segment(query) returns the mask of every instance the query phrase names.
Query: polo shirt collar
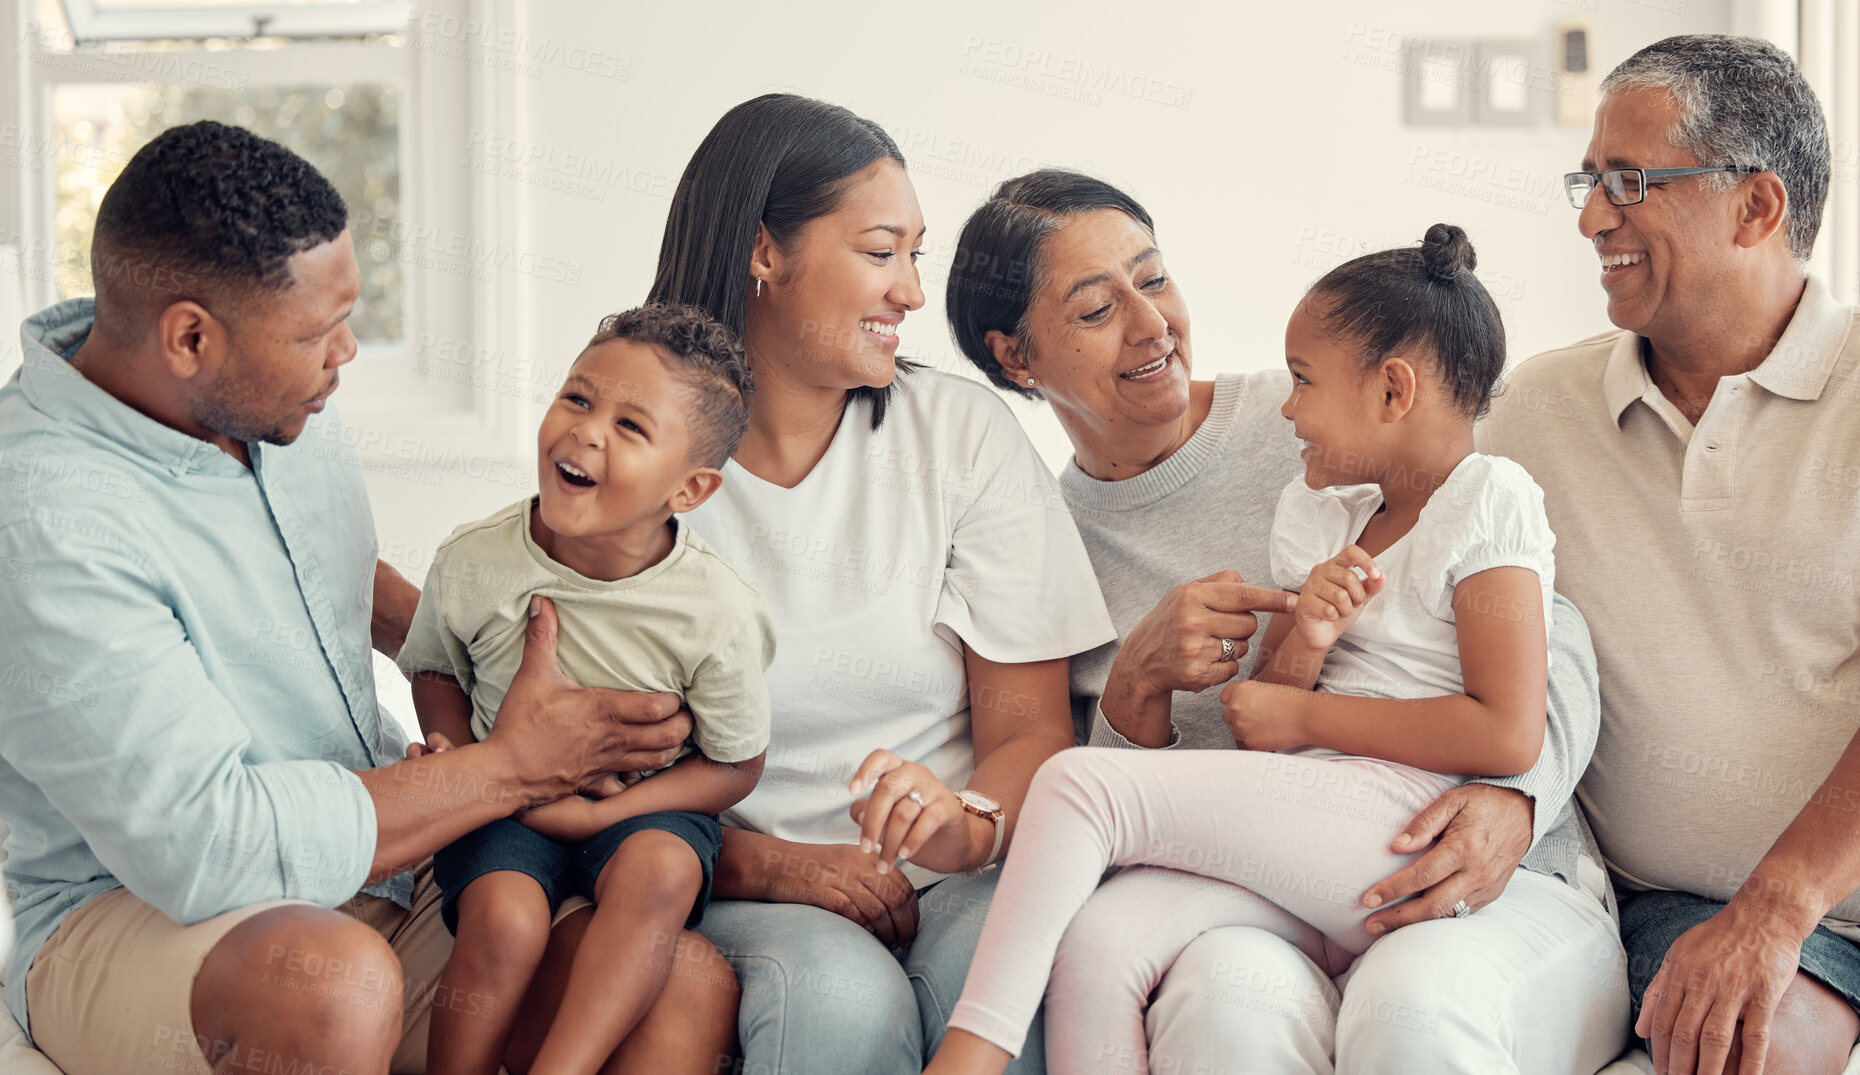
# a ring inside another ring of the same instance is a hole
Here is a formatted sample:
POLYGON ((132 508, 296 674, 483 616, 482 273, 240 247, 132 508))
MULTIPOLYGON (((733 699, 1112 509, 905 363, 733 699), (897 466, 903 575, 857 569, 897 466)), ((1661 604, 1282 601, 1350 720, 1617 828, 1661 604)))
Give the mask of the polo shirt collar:
POLYGON ((22 325, 21 390, 34 407, 53 418, 93 432, 127 454, 138 455, 177 476, 190 470, 229 474, 246 472, 244 466, 213 444, 168 427, 126 405, 72 368, 65 356, 88 335, 94 322, 94 298, 75 298, 56 304, 27 319, 22 325))
MULTIPOLYGON (((1853 323, 1851 311, 1834 297, 1822 279, 1810 273, 1790 324, 1764 361, 1747 375, 1752 382, 1778 396, 1805 401, 1819 400, 1843 349, 1853 323)), ((1629 405, 1659 390, 1653 385, 1642 360, 1642 337, 1625 331, 1617 337, 1603 373, 1603 389, 1606 405, 1618 424, 1629 405)))

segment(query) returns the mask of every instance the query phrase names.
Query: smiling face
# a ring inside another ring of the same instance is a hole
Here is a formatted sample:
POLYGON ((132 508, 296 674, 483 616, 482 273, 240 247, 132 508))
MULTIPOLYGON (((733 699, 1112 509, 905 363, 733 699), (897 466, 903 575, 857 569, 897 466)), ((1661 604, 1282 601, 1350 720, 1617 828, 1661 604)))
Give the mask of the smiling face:
MULTIPOLYGON (((1598 187, 1577 219, 1580 232, 1593 243, 1602 263, 1601 284, 1607 295, 1609 319, 1617 326, 1656 340, 1685 330, 1709 310, 1724 275, 1733 271, 1738 203, 1732 192, 1707 191, 1701 176, 1648 185, 1642 203, 1615 207, 1598 187)), ((1607 94, 1596 113, 1594 131, 1581 170, 1598 171, 1619 167, 1680 168, 1701 165, 1689 152, 1672 145, 1668 138, 1677 116, 1677 104, 1666 90, 1642 87, 1607 94)))
POLYGON ((916 263, 925 228, 913 187, 901 165, 883 158, 849 177, 836 210, 808 222, 788 249, 771 249, 760 296, 750 298, 745 347, 759 374, 773 364, 784 377, 818 388, 884 387, 895 377, 900 327, 907 313, 924 305, 916 263))
POLYGON ((1373 434, 1382 427, 1377 404, 1381 398, 1376 378, 1366 374, 1358 351, 1323 334, 1309 297, 1296 308, 1287 325, 1285 348, 1293 385, 1280 413, 1294 424, 1295 434, 1306 443, 1300 455, 1306 465, 1305 484, 1314 489, 1378 480, 1381 447, 1373 434))
POLYGON ((1109 431, 1122 422, 1153 426, 1179 422, 1189 406, 1189 317, 1184 299, 1166 270, 1153 235, 1141 223, 1118 209, 1101 209, 1072 217, 1042 242, 1036 288, 1027 311, 1025 367, 1039 382, 1039 389, 1069 427, 1109 431))
POLYGON ((236 316, 226 322, 227 356, 213 377, 200 385, 192 402, 192 419, 204 428, 235 440, 287 445, 301 434, 311 414, 320 412, 339 383, 338 368, 355 358, 357 343, 346 321, 360 294, 361 278, 347 230, 332 240, 290 257, 291 287, 246 299, 236 316))
POLYGON ((576 359, 560 392, 544 415, 538 438, 539 511, 543 525, 556 535, 574 539, 620 534, 635 528, 660 526, 674 506, 673 500, 699 472, 717 473, 689 458, 693 439, 686 418, 691 390, 666 368, 666 361, 652 345, 615 338, 590 346, 576 359))

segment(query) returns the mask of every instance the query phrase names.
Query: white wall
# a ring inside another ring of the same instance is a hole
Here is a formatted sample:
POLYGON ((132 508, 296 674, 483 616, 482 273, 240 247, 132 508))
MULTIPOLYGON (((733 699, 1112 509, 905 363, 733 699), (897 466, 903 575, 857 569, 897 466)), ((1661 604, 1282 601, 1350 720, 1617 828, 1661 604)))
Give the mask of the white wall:
MULTIPOLYGON (((941 287, 955 235, 967 214, 998 181, 1047 162, 1086 169, 1129 189, 1153 214, 1172 270, 1190 302, 1197 375, 1279 365, 1284 321, 1306 285, 1345 256, 1416 239, 1437 219, 1465 226, 1480 253, 1480 272, 1501 303, 1517 358, 1607 327, 1592 255, 1561 192, 1560 175, 1579 164, 1588 128, 1433 129, 1402 126, 1394 42, 1403 37, 1530 37, 1548 47, 1556 24, 1574 17, 1591 26, 1594 60, 1604 71, 1638 47, 1669 34, 1728 30, 1729 0, 1585 0, 1575 3, 1469 0, 1182 4, 957 2, 900 6, 812 1, 721 5, 706 19, 684 5, 530 5, 523 30, 535 40, 579 41, 611 50, 632 62, 624 82, 545 67, 526 84, 522 131, 497 132, 543 153, 579 152, 628 172, 599 198, 527 187, 524 246, 587 265, 579 287, 532 283, 535 344, 573 354, 599 312, 639 301, 649 284, 670 190, 696 143, 725 109, 760 92, 786 88, 836 101, 887 126, 908 155, 931 234, 924 272, 931 302, 906 322, 904 353, 962 366, 943 324, 941 287), (1088 65, 1164 84, 1159 96, 1187 103, 1185 108, 1093 89, 1063 77, 1088 65), (1101 98, 1075 101, 986 79, 1024 73, 1000 61, 1037 51, 1058 87, 1101 98)), ((1050 460, 1067 456, 1055 422, 1030 422, 1050 460)))
MULTIPOLYGON (((498 62, 518 61, 513 93, 443 165, 493 167, 503 155, 549 163, 497 181, 513 210, 498 242, 578 268, 576 284, 518 275, 503 305, 514 319, 515 359, 563 363, 577 352, 600 315, 641 301, 650 281, 670 193, 692 150, 722 111, 762 91, 789 89, 836 101, 889 127, 908 155, 931 234, 923 270, 930 303, 904 324, 904 354, 962 368, 943 323, 941 288, 955 234, 968 213, 998 181, 1048 162, 1086 169, 1124 186, 1152 210, 1169 263, 1191 306, 1197 375, 1279 366, 1284 320, 1307 284, 1346 256, 1415 239, 1436 220, 1465 226, 1480 252, 1480 272, 1502 304, 1514 359, 1607 328, 1594 257, 1578 234, 1559 177, 1580 162, 1588 127, 1427 129, 1402 126, 1397 61, 1403 36, 1536 38, 1548 53, 1554 27, 1575 18, 1591 28, 1593 61, 1604 71, 1642 45, 1675 33, 1728 31, 1731 0, 1434 0, 1160 4, 979 0, 897 6, 822 0, 696 4, 498 3, 492 24, 470 40, 498 62), (1159 85, 1160 104, 1088 81, 1109 69, 1127 86, 1159 85), (1033 74, 1069 96, 1003 84, 1033 74)), ((433 546, 453 526, 517 498, 524 490, 455 473, 404 478, 382 471, 370 478, 387 555, 418 577, 433 546)), ((1022 415, 1049 462, 1062 463, 1069 451, 1051 415, 1032 407, 1022 415)))

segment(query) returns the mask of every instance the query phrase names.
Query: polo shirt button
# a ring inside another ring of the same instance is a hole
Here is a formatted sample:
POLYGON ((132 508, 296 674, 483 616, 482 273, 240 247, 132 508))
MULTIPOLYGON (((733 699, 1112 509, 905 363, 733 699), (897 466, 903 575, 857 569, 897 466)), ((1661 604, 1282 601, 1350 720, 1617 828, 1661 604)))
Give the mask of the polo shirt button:
POLYGON ((1705 450, 1709 452, 1718 450, 1718 445, 1714 443, 1705 445, 1705 450))

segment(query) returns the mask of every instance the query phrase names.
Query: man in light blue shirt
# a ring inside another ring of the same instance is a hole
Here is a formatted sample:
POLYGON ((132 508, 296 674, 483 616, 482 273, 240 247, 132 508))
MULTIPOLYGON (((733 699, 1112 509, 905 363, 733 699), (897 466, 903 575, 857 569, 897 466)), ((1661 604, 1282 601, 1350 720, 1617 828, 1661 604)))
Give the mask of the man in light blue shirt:
POLYGON ((397 651, 418 594, 375 557, 376 538, 357 459, 327 402, 357 345, 345 322, 361 288, 341 198, 314 168, 282 147, 239 129, 206 122, 165 131, 133 157, 100 205, 92 263, 98 298, 64 301, 24 323, 24 366, 0 392, 0 795, 19 938, 5 969, 8 1007, 67 1075, 224 1066, 369 1073, 423 1068, 423 1013, 450 940, 436 927, 431 885, 414 865, 463 833, 611 773, 667 765, 691 728, 673 696, 587 691, 567 683, 553 665, 553 610, 535 609, 523 669, 486 741, 412 759, 396 722, 377 705, 370 648, 397 651))

